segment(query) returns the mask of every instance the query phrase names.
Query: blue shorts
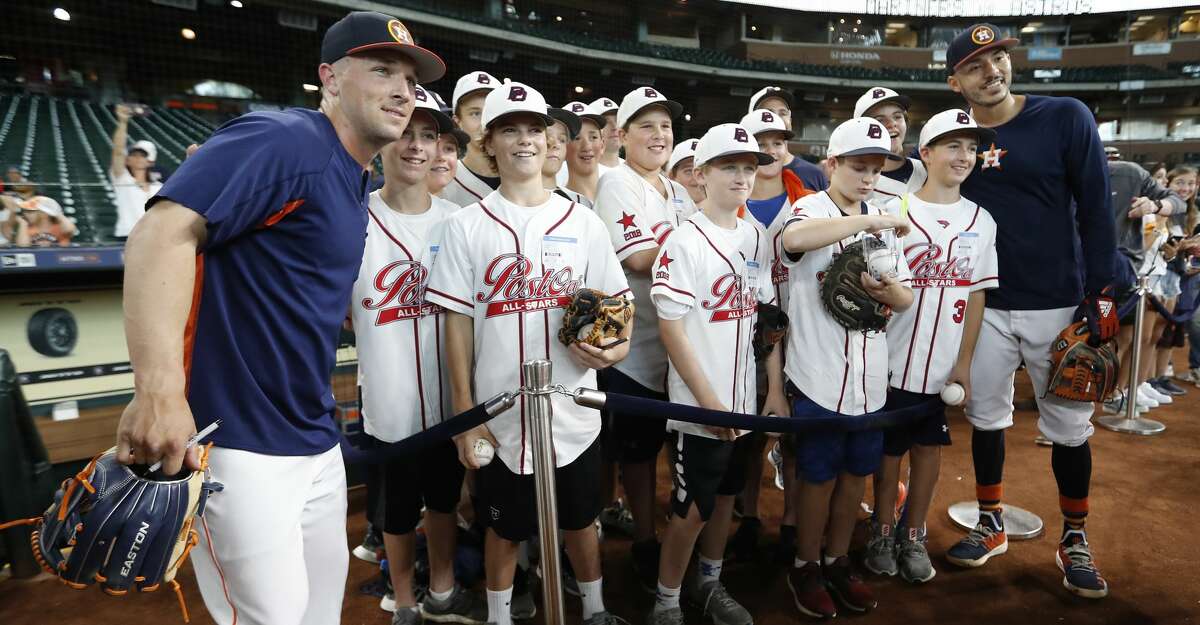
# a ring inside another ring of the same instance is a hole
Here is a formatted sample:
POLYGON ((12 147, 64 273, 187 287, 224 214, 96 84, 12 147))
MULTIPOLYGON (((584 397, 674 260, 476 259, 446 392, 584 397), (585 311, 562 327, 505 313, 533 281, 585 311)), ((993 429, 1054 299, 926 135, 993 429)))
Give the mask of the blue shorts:
POLYGON ((923 417, 911 422, 884 430, 884 453, 889 456, 902 456, 910 450, 913 445, 930 446, 949 446, 951 442, 945 410, 945 405, 941 400, 939 394, 926 394, 911 392, 893 387, 889 389, 884 409, 889 411, 905 408, 932 401, 932 405, 923 417))
MULTIPOLYGON (((804 433, 796 435, 796 469, 798 479, 815 484, 828 482, 844 472, 860 477, 874 474, 880 466, 883 452, 883 433, 880 429, 867 431, 804 433)), ((821 417, 842 417, 848 419, 856 419, 862 417, 843 415, 827 409, 808 398, 790 383, 787 388, 792 399, 792 418, 821 417)))

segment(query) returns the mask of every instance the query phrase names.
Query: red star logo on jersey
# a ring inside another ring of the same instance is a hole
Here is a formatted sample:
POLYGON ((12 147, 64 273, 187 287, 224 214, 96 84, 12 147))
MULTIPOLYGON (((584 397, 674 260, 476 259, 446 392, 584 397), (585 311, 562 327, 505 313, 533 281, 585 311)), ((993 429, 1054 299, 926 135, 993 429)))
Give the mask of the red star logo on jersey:
POLYGON ((622 212, 622 217, 616 222, 622 225, 624 230, 628 230, 635 226, 635 220, 634 216, 622 212))
POLYGON ((659 259, 658 264, 659 267, 666 270, 669 270, 669 264, 675 259, 671 259, 668 255, 664 253, 659 259))
POLYGON ((1001 159, 1007 152, 1007 150, 999 149, 992 143, 989 149, 978 154, 978 158, 982 161, 981 169, 987 169, 993 167, 998 170, 1002 170, 1001 163, 1001 159))

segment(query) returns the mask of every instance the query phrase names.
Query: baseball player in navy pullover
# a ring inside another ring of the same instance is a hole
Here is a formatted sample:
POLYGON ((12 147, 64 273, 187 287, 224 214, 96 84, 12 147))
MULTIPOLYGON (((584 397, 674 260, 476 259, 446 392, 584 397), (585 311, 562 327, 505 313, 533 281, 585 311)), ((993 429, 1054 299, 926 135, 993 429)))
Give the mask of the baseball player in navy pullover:
POLYGON ((1056 560, 1064 575, 1064 586, 1082 597, 1097 598, 1107 596, 1107 584, 1094 565, 1084 528, 1091 471, 1092 403, 1064 400, 1045 392, 1049 367, 1048 347, 1061 330, 1082 315, 1088 319, 1093 340, 1110 340, 1119 328, 1110 289, 1114 270, 1115 232, 1105 155, 1091 111, 1075 98, 1011 94, 1012 68, 1008 49, 1018 41, 1001 37, 998 27, 979 23, 958 34, 947 51, 948 85, 965 98, 976 121, 998 133, 993 144, 980 146, 976 169, 961 187, 964 197, 988 206, 997 224, 1000 287, 988 292, 984 319, 973 363, 965 414, 974 427, 972 447, 980 509, 980 524, 948 552, 949 561, 965 566, 978 566, 1008 549, 1000 503, 1004 450, 1004 430, 1013 424, 1013 374, 1023 360, 1033 382, 1039 410, 1039 429, 1053 444, 1052 465, 1059 489, 1064 525, 1056 560))

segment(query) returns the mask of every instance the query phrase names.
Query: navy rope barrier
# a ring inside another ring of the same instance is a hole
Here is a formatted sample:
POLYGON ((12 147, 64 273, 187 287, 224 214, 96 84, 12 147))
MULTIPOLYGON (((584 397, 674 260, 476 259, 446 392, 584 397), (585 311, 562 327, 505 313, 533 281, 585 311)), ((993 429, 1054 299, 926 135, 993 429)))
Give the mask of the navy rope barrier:
POLYGON ((644 414, 669 415, 670 419, 708 426, 781 433, 848 432, 888 428, 916 421, 928 415, 930 410, 943 404, 939 397, 908 407, 887 411, 879 411, 857 416, 811 417, 764 416, 714 410, 610 392, 602 393, 582 389, 574 395, 577 403, 594 407, 601 407, 627 414, 644 414))
POLYGON ((343 434, 339 443, 344 461, 351 464, 374 464, 384 462, 403 454, 418 451, 436 443, 444 441, 486 422, 514 405, 515 397, 512 393, 501 393, 490 399, 421 432, 409 437, 393 443, 372 443, 365 446, 357 445, 343 434))
MULTIPOLYGON (((944 403, 938 398, 896 410, 874 412, 858 416, 812 417, 766 416, 719 411, 628 395, 580 388, 573 393, 558 391, 573 396, 576 403, 598 409, 606 409, 635 414, 669 415, 670 419, 707 426, 780 433, 849 432, 888 428, 919 420, 944 403)), ((515 400, 515 394, 504 393, 408 438, 392 443, 355 444, 343 434, 340 445, 344 461, 351 464, 381 463, 405 453, 414 452, 462 433, 486 422, 511 407, 515 400)))

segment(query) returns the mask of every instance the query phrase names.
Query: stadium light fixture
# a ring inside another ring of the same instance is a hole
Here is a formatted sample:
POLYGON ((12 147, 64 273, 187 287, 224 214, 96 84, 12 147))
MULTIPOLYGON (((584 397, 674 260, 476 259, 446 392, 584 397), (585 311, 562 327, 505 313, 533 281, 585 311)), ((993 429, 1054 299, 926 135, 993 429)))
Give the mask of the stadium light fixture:
POLYGON ((235 8, 243 8, 243 2, 240 1, 242 0, 231 0, 230 5, 235 8))
POLYGON ((52 10, 53 16, 57 19, 61 21, 68 22, 71 20, 71 15, 65 8, 58 7, 52 10))
POLYGON ((316 85, 308 83, 304 83, 302 86, 305 92, 315 92, 319 91, 319 87, 316 85))
POLYGON ((750 29, 752 32, 756 32, 757 30, 757 26, 753 25, 751 25, 750 29))
POLYGON ((556 16, 555 18, 556 22, 562 22, 563 20, 562 16, 556 16))
POLYGON ((580 94, 584 93, 585 89, 583 86, 575 86, 574 89, 575 93, 580 94))
POLYGON ((692 118, 692 117, 689 112, 688 114, 685 114, 684 117, 685 121, 689 121, 690 122, 692 118))
POLYGON ((196 38, 196 34, 194 30, 190 28, 183 27, 180 32, 182 37, 187 40, 193 40, 196 38))

